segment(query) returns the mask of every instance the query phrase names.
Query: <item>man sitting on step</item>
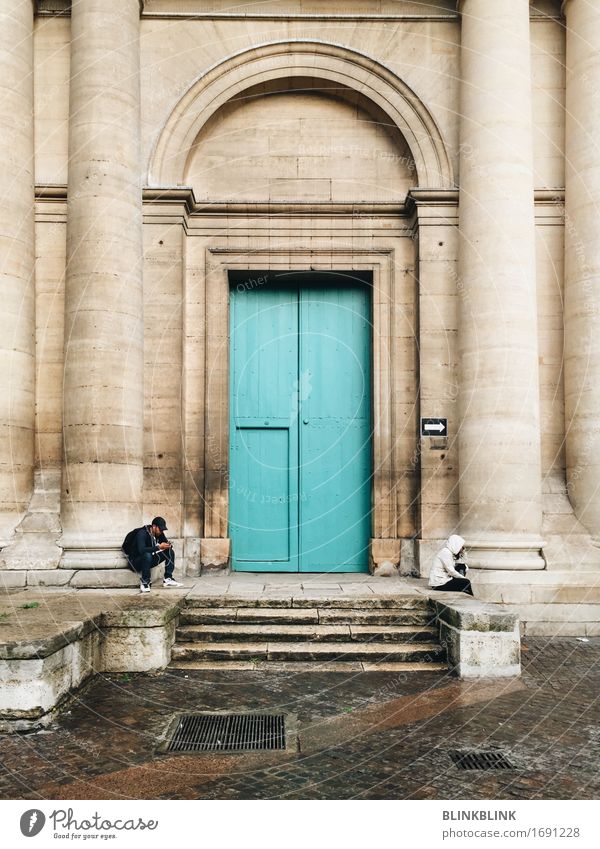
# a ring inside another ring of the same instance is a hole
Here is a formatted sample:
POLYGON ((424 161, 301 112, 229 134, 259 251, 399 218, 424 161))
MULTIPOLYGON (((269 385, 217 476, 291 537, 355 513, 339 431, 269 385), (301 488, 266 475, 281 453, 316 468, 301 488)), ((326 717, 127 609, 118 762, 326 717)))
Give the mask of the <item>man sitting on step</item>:
POLYGON ((127 556, 130 567, 135 571, 141 573, 140 592, 147 593, 151 591, 151 568, 165 562, 163 588, 183 586, 173 579, 175 564, 175 554, 164 533, 167 528, 165 519, 159 516, 153 519, 151 524, 136 529, 128 534, 123 544, 123 549, 127 556))

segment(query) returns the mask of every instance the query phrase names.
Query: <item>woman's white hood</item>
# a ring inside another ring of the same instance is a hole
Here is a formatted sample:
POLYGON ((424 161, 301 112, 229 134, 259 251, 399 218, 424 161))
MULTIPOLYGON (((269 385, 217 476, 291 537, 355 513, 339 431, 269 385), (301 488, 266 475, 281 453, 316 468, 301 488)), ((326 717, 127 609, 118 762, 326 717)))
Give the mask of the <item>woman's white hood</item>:
POLYGON ((457 555, 465 544, 465 540, 461 536, 457 535, 452 535, 447 539, 446 547, 451 551, 453 555, 457 555))

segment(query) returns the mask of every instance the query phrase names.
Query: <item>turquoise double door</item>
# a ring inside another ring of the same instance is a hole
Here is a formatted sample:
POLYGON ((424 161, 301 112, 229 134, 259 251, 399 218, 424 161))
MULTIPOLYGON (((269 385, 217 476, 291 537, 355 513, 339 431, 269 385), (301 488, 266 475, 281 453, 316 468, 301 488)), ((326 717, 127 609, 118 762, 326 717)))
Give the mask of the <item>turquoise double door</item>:
POLYGON ((371 516, 371 325, 370 290, 363 280, 350 279, 350 275, 275 274, 260 273, 239 275, 230 280, 230 428, 229 531, 234 569, 244 571, 297 572, 367 572, 371 516))

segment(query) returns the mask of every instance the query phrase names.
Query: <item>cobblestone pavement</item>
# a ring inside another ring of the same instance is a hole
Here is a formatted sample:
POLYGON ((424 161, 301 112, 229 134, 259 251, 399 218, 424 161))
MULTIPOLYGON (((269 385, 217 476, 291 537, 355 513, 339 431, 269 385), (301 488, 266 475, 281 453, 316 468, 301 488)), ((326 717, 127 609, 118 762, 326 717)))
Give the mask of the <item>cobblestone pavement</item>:
POLYGON ((0 735, 0 799, 204 798, 308 798, 331 799, 364 798, 599 798, 600 716, 600 640, 528 638, 523 644, 524 673, 521 680, 460 682, 444 673, 424 672, 398 674, 368 673, 352 675, 333 673, 191 672, 171 669, 157 675, 111 675, 97 678, 47 731, 20 735, 0 735), (176 712, 214 710, 266 710, 296 715, 299 749, 280 752, 233 754, 156 754, 157 741, 176 712), (462 771, 451 763, 449 749, 495 749, 504 752, 516 768, 490 771, 462 771))

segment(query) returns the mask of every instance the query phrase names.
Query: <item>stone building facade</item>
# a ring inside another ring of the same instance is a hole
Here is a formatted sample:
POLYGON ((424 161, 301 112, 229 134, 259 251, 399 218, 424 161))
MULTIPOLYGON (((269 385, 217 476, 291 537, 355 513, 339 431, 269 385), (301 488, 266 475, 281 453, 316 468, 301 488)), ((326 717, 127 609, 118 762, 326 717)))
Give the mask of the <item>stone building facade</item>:
POLYGON ((159 513, 165 516, 187 575, 230 565, 235 559, 230 468, 232 419, 230 289, 289 273, 335 287, 340 273, 367 280, 371 313, 371 378, 370 529, 363 543, 371 570, 390 560, 404 574, 426 573, 431 552, 452 531, 466 536, 481 595, 515 605, 543 633, 564 622, 586 634, 599 627, 600 523, 600 342, 599 325, 600 227, 594 191, 600 188, 600 6, 587 0, 345 0, 268 0, 250 3, 221 0, 0 0, 0 263, 4 316, 0 348, 0 576, 6 585, 44 583, 111 586, 127 580, 119 547, 126 531, 159 513), (422 435, 420 420, 446 419, 447 435, 422 435))

